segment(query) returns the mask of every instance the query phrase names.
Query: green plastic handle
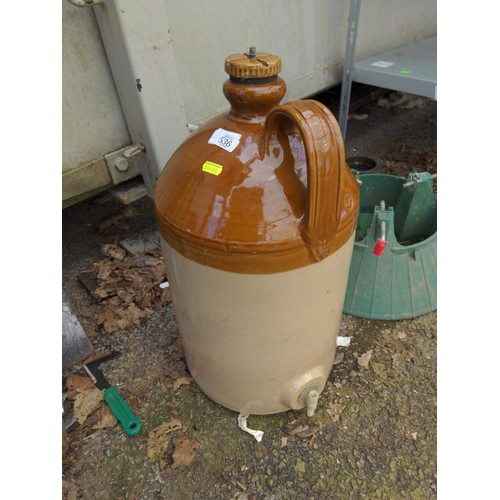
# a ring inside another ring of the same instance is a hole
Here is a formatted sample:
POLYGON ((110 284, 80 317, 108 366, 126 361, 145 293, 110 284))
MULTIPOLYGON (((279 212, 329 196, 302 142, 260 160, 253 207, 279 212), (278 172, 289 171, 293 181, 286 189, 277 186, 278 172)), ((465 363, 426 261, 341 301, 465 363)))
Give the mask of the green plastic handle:
POLYGON ((113 414, 118 420, 127 434, 130 435, 135 435, 139 433, 142 427, 142 423, 134 414, 126 402, 119 393, 117 387, 111 386, 105 390, 103 398, 113 414))

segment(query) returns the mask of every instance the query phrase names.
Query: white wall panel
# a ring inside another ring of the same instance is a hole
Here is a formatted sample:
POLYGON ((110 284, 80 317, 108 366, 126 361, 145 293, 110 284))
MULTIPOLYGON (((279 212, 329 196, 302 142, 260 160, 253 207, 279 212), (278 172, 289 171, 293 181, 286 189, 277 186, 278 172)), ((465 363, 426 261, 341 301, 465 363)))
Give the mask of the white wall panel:
POLYGON ((128 131, 118 98, 117 93, 98 29, 93 10, 89 8, 79 8, 63 0, 62 7, 62 170, 67 170, 89 162, 130 143, 128 131))

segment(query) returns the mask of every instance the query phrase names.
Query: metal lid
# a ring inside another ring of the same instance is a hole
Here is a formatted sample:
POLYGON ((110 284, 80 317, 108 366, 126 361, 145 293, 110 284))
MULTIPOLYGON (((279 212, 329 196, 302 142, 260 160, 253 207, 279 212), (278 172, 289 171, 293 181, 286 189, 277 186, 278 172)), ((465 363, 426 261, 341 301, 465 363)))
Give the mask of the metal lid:
POLYGON ((245 53, 233 54, 227 57, 225 61, 225 72, 232 77, 241 79, 268 78, 277 75, 281 70, 281 59, 277 56, 267 53, 257 52, 255 47, 250 47, 249 52, 245 53))

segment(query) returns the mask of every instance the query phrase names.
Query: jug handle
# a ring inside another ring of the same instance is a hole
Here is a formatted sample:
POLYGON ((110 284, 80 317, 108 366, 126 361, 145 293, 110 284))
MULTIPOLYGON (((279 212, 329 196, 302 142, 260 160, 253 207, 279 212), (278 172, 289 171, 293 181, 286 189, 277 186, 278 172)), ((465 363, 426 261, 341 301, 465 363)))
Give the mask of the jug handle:
POLYGON ((276 134, 282 119, 289 119, 295 124, 304 142, 307 166, 307 194, 305 214, 301 223, 302 238, 311 252, 313 259, 318 261, 328 256, 334 243, 336 231, 340 220, 339 202, 338 198, 344 187, 342 173, 345 162, 345 156, 344 145, 340 129, 332 113, 327 107, 315 100, 306 100, 302 101, 292 101, 282 105, 275 106, 268 115, 266 121, 265 146, 268 154, 271 143, 271 137, 276 134))

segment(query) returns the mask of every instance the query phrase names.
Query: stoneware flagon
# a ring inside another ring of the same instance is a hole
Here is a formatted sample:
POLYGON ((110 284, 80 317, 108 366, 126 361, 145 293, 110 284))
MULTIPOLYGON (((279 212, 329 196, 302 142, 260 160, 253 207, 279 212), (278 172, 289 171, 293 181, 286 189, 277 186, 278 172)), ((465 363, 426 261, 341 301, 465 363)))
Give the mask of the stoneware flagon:
POLYGON ((206 123, 190 135, 173 154, 161 174, 155 187, 154 204, 178 324, 190 373, 201 389, 213 400, 230 409, 247 414, 269 414, 306 407, 311 416, 332 368, 354 240, 359 203, 358 183, 346 164, 342 138, 337 122, 328 108, 315 100, 294 101, 279 105, 286 91, 285 83, 278 75, 281 70, 281 58, 252 49, 247 53, 230 55, 224 62, 229 78, 223 85, 223 92, 230 104, 230 110, 206 123))

